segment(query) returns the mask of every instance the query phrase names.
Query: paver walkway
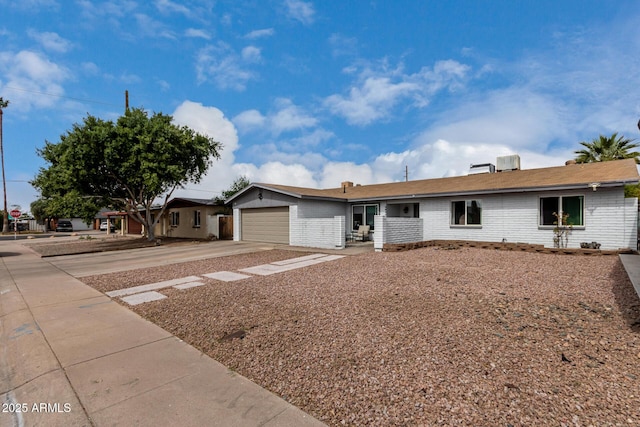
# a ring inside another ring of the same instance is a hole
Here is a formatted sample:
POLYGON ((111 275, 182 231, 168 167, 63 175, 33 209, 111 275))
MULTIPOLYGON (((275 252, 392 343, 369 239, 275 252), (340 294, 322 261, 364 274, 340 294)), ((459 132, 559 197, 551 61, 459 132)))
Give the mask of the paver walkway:
MULTIPOLYGON (((157 291, 163 289, 171 287, 183 290, 204 285, 199 276, 188 276, 181 278, 173 279, 106 292, 106 295, 113 298, 119 297, 129 305, 135 305, 167 298, 167 296, 157 291)), ((251 274, 264 276, 292 270, 308 266, 343 258, 341 255, 313 254, 242 269, 240 271, 251 274)), ((246 279, 251 277, 250 275, 226 271, 219 271, 217 272, 202 274, 203 277, 227 282, 246 279)))
POLYGON ((0 426, 88 426, 125 425, 153 426, 177 424, 184 426, 318 426, 323 424, 275 395, 239 375, 97 291, 87 286, 19 244, 0 241, 0 401, 8 411, 0 412, 0 426))

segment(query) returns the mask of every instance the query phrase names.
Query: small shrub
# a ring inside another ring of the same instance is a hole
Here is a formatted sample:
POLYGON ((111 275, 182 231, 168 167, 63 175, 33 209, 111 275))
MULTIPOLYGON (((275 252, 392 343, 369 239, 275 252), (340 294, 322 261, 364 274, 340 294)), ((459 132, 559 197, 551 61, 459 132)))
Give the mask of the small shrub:
POLYGON ((556 221, 554 221, 554 226, 553 230, 554 234, 554 238, 553 239, 555 248, 566 248, 568 244, 568 240, 573 228, 573 224, 569 220, 569 214, 565 213, 559 214, 553 211, 553 216, 556 217, 556 221))

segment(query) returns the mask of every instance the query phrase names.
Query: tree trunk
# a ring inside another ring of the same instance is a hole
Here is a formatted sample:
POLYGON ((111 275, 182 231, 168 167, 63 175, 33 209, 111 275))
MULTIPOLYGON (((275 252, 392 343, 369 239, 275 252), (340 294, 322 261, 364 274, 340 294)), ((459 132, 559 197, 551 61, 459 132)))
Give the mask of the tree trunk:
POLYGON ((155 241, 155 236, 153 224, 152 226, 147 225, 149 224, 149 221, 148 220, 144 222, 147 224, 144 224, 147 235, 147 240, 150 241, 155 241))
POLYGON ((151 221, 151 208, 150 204, 146 204, 145 209, 144 225, 147 235, 147 240, 150 241, 155 241, 155 230, 154 232, 155 221, 151 221))

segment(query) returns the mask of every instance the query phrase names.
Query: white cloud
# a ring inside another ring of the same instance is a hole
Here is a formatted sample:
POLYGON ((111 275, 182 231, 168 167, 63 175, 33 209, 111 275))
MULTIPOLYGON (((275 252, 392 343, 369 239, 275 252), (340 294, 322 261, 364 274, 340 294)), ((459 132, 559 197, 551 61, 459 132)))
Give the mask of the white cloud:
POLYGON ((95 63, 91 62, 85 62, 81 64, 82 71, 83 70, 86 74, 93 75, 98 75, 100 71, 100 68, 95 63))
POLYGON ((256 74, 252 71, 246 68, 249 64, 255 62, 255 51, 247 51, 248 59, 234 52, 228 44, 220 42, 216 45, 209 46, 200 50, 197 55, 196 66, 197 77, 200 84, 208 81, 212 81, 221 89, 231 89, 239 91, 243 91, 249 81, 256 78, 256 74))
POLYGON ((291 145, 295 147, 316 147, 321 145, 321 144, 334 138, 335 134, 332 132, 324 129, 318 128, 310 132, 299 137, 293 138, 291 140, 291 145))
POLYGON ((463 144, 498 144, 511 147, 515 149, 524 148, 545 151, 548 144, 555 139, 567 138, 571 131, 572 126, 566 115, 562 100, 533 91, 529 88, 513 86, 505 89, 468 96, 467 102, 439 114, 433 124, 423 133, 421 141, 442 139, 463 144))
POLYGON ((187 30, 186 28, 185 33, 184 33, 186 37, 197 38, 201 38, 206 40, 210 40, 211 38, 210 34, 207 31, 199 29, 189 28, 187 30))
POLYGON ((389 113, 398 103, 400 99, 416 92, 418 88, 415 84, 406 82, 393 83, 389 77, 367 77, 360 87, 352 87, 348 96, 336 95, 332 95, 325 99, 324 104, 334 114, 342 116, 346 119, 349 124, 358 125, 367 125, 376 120, 386 117, 389 113))
POLYGON ((76 0, 76 4, 80 6, 82 14, 85 18, 93 20, 99 17, 120 17, 129 16, 138 6, 136 2, 132 0, 113 0, 98 4, 90 0, 76 0))
POLYGON ((286 164, 276 161, 265 163, 258 167, 248 163, 236 164, 233 169, 237 174, 237 176, 247 176, 251 182, 258 182, 287 185, 292 185, 312 188, 318 186, 311 171, 303 165, 297 164, 286 164))
POLYGON ((345 181, 350 181, 356 184, 370 184, 380 182, 375 176, 374 171, 370 165, 366 164, 358 164, 351 162, 328 162, 322 168, 318 182, 318 188, 336 188, 340 187, 341 183, 345 181))
POLYGON ((357 50, 357 39, 350 37, 345 36, 340 34, 334 33, 328 39, 329 43, 332 48, 332 54, 334 57, 341 56, 350 56, 356 54, 357 50))
POLYGON ((25 10, 33 10, 36 8, 42 8, 59 9, 59 3, 55 0, 30 0, 14 1, 8 0, 0 3, 4 6, 2 7, 7 6, 25 10))
POLYGON ((169 91, 171 87, 170 83, 165 80, 161 79, 157 81, 157 82, 161 90, 161 91, 165 92, 169 91))
POLYGON ((174 33, 170 30, 161 22, 145 14, 138 13, 134 15, 134 16, 138 25, 139 30, 142 35, 148 37, 157 37, 171 39, 175 39, 176 37, 174 33))
POLYGON ((268 28, 266 29, 254 30, 244 36, 247 39, 255 39, 274 36, 273 35, 275 34, 275 30, 272 28, 268 28))
POLYGON ((217 108, 186 100, 178 106, 172 115, 175 123, 182 126, 187 126, 197 132, 210 137, 222 144, 220 160, 215 160, 206 175, 199 184, 189 184, 186 190, 179 190, 174 196, 205 198, 211 198, 219 196, 221 192, 227 189, 239 175, 235 176, 230 171, 234 170, 235 152, 238 147, 238 137, 236 129, 232 122, 226 118, 223 112, 217 108))
POLYGON ((285 0, 285 5, 287 8, 287 13, 289 17, 298 21, 306 25, 312 24, 314 20, 315 16, 315 11, 312 3, 299 0, 285 0))
POLYGON ((43 55, 35 52, 23 50, 17 53, 9 52, 0 52, 0 75, 5 76, 0 84, 0 88, 9 87, 13 89, 11 97, 12 108, 25 112, 35 108, 47 108, 55 105, 56 101, 55 95, 63 96, 64 92, 62 85, 71 75, 67 69, 52 62, 43 55), (41 93, 46 93, 53 96, 42 96, 41 93))
POLYGON ((285 98, 280 98, 275 101, 275 109, 271 111, 265 116, 255 109, 245 111, 235 116, 233 120, 240 128, 242 132, 247 132, 259 130, 264 130, 276 136, 286 132, 297 131, 315 127, 318 123, 318 119, 308 114, 303 108, 296 105, 289 99, 285 98))
POLYGON ((155 3, 157 8, 161 13, 165 14, 178 13, 188 17, 192 16, 190 9, 183 5, 173 2, 169 0, 156 0, 155 3))
POLYGON ((242 60, 248 63, 257 63, 261 61, 261 50, 254 46, 248 46, 242 49, 241 54, 242 60))
POLYGON ((143 81, 143 79, 139 76, 135 74, 124 72, 119 76, 119 81, 120 81, 126 84, 137 84, 143 81))
POLYGON ((41 44, 46 50, 63 53, 67 52, 72 46, 71 42, 61 37, 57 33, 49 32, 40 32, 33 30, 28 30, 27 34, 31 38, 41 44))
POLYGON ((187 100, 178 106, 172 115, 175 123, 187 126, 199 133, 206 135, 224 144, 223 155, 227 158, 233 159, 233 152, 238 148, 238 138, 236 129, 232 122, 225 117, 223 112, 217 108, 187 100))
POLYGON ((317 119, 307 114, 301 107, 297 106, 289 99, 281 98, 276 101, 277 111, 269 116, 270 126, 272 132, 277 135, 281 133, 294 130, 298 130, 306 128, 313 127, 318 123, 317 119))
POLYGON ((246 110, 235 116, 232 120, 239 128, 241 132, 249 132, 253 130, 262 128, 266 121, 266 117, 261 114, 258 110, 253 109, 251 110, 246 110))
MULTIPOLYGON (((347 96, 337 94, 331 95, 324 100, 324 106, 334 114, 345 118, 349 124, 363 126, 369 125, 375 121, 388 119, 394 108, 403 101, 412 100, 415 107, 423 107, 427 105, 434 94, 446 88, 453 90, 461 87, 463 81, 470 68, 466 65, 451 60, 436 62, 433 68, 424 67, 416 74, 407 74, 403 72, 402 65, 394 69, 388 70, 385 63, 379 72, 369 68, 365 69, 359 74, 357 84, 350 89, 347 96)), ((346 68, 345 73, 353 73, 354 68, 346 68)))

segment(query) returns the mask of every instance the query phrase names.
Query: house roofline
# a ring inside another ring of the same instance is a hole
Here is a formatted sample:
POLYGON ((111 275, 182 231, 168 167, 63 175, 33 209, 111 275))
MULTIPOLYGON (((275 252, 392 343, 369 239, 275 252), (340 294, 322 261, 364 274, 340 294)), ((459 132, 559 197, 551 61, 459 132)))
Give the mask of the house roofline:
POLYGON ((283 190, 271 187, 267 184, 257 183, 251 183, 250 185, 232 195, 230 198, 225 199, 224 203, 229 205, 232 201, 241 196, 245 193, 255 188, 264 189, 272 191, 291 196, 297 198, 302 198, 301 194, 283 191, 283 190))
MULTIPOLYGON (((374 197, 346 199, 347 202, 351 203, 375 201, 386 200, 411 200, 416 199, 463 196, 500 194, 509 193, 524 193, 548 191, 587 190, 591 191, 592 187, 591 183, 576 184, 559 186, 554 185, 550 186, 526 187, 507 189, 499 189, 471 191, 446 192, 438 193, 427 193, 408 195, 403 195, 383 197, 374 197)), ((639 180, 627 180, 605 183, 599 183, 598 188, 610 188, 623 186, 629 184, 637 184, 639 180)))
MULTIPOLYGON (((332 201, 351 203, 386 200, 409 200, 421 198, 427 198, 450 197, 472 195, 482 195, 512 193, 518 193, 548 191, 563 191, 585 189, 583 190, 591 189, 591 183, 579 183, 581 184, 540 186, 534 187, 523 187, 515 188, 468 191, 442 192, 436 193, 424 193, 384 196, 353 198, 343 197, 345 198, 301 194, 288 191, 262 184, 253 184, 225 201, 225 205, 251 188, 259 188, 301 199, 332 201)), ((628 180, 599 183, 599 188, 608 188, 624 186, 624 185, 638 183, 638 179, 628 179, 628 180)))

